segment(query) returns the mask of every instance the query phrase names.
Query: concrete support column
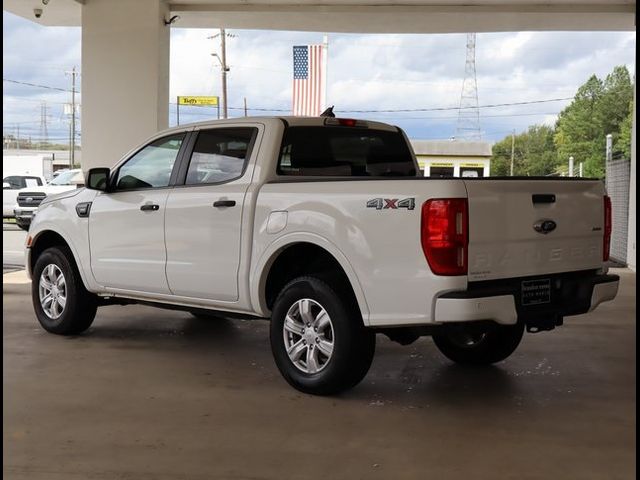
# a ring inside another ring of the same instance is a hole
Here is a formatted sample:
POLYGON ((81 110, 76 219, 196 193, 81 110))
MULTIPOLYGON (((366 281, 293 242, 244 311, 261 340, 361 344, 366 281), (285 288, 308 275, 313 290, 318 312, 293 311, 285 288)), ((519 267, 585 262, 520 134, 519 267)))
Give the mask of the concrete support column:
POLYGON ((631 156, 630 181, 629 200, 628 238, 627 247, 627 263, 630 269, 636 271, 636 88, 635 84, 636 80, 634 74, 634 97, 632 123, 631 156))
POLYGON ((86 170, 91 167, 104 166, 111 167, 128 151, 152 134, 168 126, 170 28, 164 25, 164 20, 168 14, 168 4, 163 0, 90 0, 82 4, 82 168, 86 170))

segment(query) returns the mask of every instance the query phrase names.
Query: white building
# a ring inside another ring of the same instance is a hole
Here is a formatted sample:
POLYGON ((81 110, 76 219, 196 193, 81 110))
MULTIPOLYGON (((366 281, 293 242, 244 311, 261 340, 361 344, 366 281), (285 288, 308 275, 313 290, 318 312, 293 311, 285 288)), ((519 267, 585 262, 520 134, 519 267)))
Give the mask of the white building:
MULTIPOLYGON (((49 150, 27 149, 3 149, 3 161, 5 158, 18 159, 20 157, 29 156, 27 157, 39 156, 53 159, 52 160, 52 170, 53 172, 64 169, 70 168, 69 154, 69 150, 49 150)), ((77 150, 76 149, 75 156, 76 169, 81 163, 81 151, 77 150)))
POLYGON ((426 140, 410 140, 421 169, 426 177, 486 177, 490 175, 490 161, 492 153, 491 145, 487 142, 477 141, 426 140))

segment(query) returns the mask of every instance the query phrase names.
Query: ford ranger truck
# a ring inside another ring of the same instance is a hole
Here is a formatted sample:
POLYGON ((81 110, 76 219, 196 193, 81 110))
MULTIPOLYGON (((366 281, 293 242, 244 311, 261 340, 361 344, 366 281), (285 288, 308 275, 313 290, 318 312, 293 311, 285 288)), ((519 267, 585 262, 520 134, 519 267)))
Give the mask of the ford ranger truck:
POLYGON ((31 224, 26 243, 26 265, 32 281, 32 296, 36 317, 45 331, 71 336, 88 330, 100 305, 140 303, 188 311, 199 317, 215 315, 270 319, 270 345, 278 369, 292 386, 304 392, 327 395, 346 390, 362 380, 371 365, 377 332, 405 345, 428 334, 440 351, 454 362, 486 365, 504 360, 515 351, 525 331, 547 331, 561 325, 566 317, 587 313, 617 294, 619 278, 606 270, 611 232, 611 205, 601 181, 578 178, 423 178, 405 133, 397 127, 370 121, 334 118, 281 117, 232 119, 187 125, 163 131, 126 154, 114 167, 89 169, 84 187, 43 199, 31 224))

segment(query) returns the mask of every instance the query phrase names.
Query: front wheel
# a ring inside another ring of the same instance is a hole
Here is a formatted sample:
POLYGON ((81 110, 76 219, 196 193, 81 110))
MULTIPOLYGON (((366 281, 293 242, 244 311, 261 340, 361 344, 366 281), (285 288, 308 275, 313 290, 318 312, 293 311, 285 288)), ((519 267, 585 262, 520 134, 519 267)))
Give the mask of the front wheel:
POLYGON ((524 330, 524 326, 521 322, 517 324, 505 326, 497 325, 490 326, 484 329, 470 328, 466 326, 450 326, 442 333, 432 335, 437 347, 446 357, 455 362, 462 364, 485 365, 492 364, 504 360, 514 352, 520 343, 524 330))
POLYGON ((68 248, 60 246, 47 249, 37 258, 33 272, 32 285, 32 301, 37 318, 43 328, 51 333, 66 335, 78 334, 89 328, 95 318, 97 307, 96 297, 86 290, 74 261, 72 253, 68 248))
POLYGON ((333 394, 349 389, 361 381, 369 370, 375 349, 375 334, 364 327, 353 300, 347 294, 339 294, 324 281, 314 277, 301 277, 292 281, 283 288, 275 303, 271 320, 270 336, 272 351, 276 364, 284 378, 295 388, 306 393, 321 395, 333 394))

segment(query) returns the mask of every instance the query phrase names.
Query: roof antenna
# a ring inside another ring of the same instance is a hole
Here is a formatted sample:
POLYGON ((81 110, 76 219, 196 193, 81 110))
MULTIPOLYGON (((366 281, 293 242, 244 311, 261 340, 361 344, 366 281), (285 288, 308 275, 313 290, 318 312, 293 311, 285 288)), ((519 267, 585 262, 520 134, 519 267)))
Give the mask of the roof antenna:
POLYGON ((325 111, 320 114, 320 117, 328 117, 335 118, 335 113, 334 115, 333 110, 334 106, 328 107, 325 111))

